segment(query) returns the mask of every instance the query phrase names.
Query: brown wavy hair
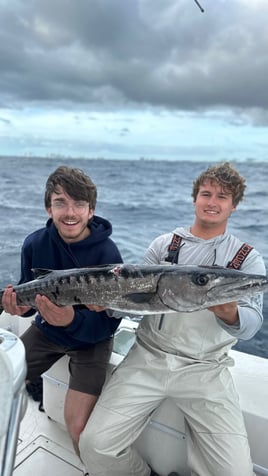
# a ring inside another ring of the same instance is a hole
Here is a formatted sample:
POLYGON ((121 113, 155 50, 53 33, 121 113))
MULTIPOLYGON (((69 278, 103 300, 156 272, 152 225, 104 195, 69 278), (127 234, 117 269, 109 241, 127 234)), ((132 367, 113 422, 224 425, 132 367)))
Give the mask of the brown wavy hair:
POLYGON ((46 183, 45 193, 44 200, 46 209, 51 206, 51 197, 52 193, 59 193, 59 187, 61 187, 72 199, 77 200, 81 200, 85 201, 89 203, 89 208, 95 209, 96 205, 97 195, 97 189, 95 185, 92 181, 90 177, 85 174, 82 170, 76 168, 72 168, 65 166, 60 166, 51 174, 49 176, 46 183))
POLYGON ((220 185, 224 191, 232 194, 232 201, 234 206, 237 206, 240 201, 243 200, 244 194, 246 187, 246 181, 244 177, 240 175, 236 169, 228 162, 225 162, 220 164, 211 166, 209 167, 196 178, 193 183, 192 196, 195 202, 201 185, 202 185, 207 181, 220 185))

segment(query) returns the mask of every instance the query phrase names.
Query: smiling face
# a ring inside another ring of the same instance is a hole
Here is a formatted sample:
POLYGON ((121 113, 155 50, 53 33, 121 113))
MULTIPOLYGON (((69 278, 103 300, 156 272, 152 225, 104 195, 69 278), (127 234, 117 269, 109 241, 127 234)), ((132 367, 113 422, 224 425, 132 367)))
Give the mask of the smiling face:
POLYGON ((206 180, 200 187, 194 202, 196 218, 194 228, 200 230, 210 230, 214 236, 224 233, 228 219, 232 213, 236 208, 233 204, 233 199, 232 194, 229 190, 224 188, 216 182, 211 180, 206 180))
POLYGON ((80 241, 86 238, 90 234, 90 230, 88 227, 88 221, 93 217, 94 209, 89 207, 89 202, 82 200, 74 200, 66 193, 62 187, 58 186, 57 193, 53 192, 51 195, 51 206, 47 208, 47 212, 52 219, 61 237, 66 243, 70 243, 80 241))

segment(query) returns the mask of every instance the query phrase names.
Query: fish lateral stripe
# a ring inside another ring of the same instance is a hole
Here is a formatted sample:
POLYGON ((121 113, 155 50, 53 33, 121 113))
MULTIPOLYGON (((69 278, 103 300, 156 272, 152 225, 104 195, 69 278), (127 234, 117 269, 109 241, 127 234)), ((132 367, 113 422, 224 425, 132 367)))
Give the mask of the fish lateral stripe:
POLYGON ((133 303, 140 303, 138 304, 150 303, 150 302, 155 296, 155 294, 153 293, 130 293, 132 294, 127 294, 125 297, 130 301, 133 303))

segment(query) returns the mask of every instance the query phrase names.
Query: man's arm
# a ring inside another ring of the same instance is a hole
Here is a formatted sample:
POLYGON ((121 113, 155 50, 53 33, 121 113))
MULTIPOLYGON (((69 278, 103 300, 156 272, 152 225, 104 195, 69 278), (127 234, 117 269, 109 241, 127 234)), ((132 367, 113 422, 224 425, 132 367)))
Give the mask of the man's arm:
POLYGON ((239 319, 238 306, 237 302, 229 302, 231 303, 227 303, 219 305, 212 306, 207 309, 211 311, 211 312, 215 312, 213 313, 226 324, 228 325, 232 325, 236 324, 239 325, 239 319))

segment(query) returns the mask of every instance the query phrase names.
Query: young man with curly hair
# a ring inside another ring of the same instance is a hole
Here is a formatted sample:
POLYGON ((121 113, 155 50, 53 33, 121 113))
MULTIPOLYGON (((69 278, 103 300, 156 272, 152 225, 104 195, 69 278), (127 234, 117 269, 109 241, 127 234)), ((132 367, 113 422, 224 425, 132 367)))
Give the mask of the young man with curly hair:
MULTIPOLYGON (((136 342, 126 358, 115 372, 99 399, 80 439, 81 454, 92 476, 145 476, 156 475, 135 449, 132 443, 137 439, 156 408, 167 398, 172 399, 183 414, 185 421, 188 458, 188 465, 192 476, 253 476, 253 469, 247 435, 237 395, 229 368, 234 362, 227 352, 240 339, 251 339, 262 325, 262 294, 251 297, 245 297, 237 302, 226 303, 191 313, 177 312, 164 315, 144 316, 138 328, 136 342)), ((145 263, 150 264, 178 263, 182 265, 228 266, 236 260, 244 273, 266 274, 263 259, 256 250, 228 232, 227 225, 230 217, 243 197, 245 189, 245 180, 228 162, 209 167, 194 181, 192 192, 195 218, 191 226, 177 228, 172 232, 160 236, 151 243, 145 255, 145 263), (168 251, 175 237, 176 244, 172 252, 168 251), (244 251, 244 260, 238 260, 240 250, 244 251)))

